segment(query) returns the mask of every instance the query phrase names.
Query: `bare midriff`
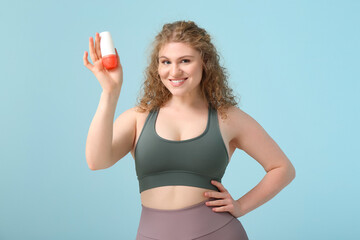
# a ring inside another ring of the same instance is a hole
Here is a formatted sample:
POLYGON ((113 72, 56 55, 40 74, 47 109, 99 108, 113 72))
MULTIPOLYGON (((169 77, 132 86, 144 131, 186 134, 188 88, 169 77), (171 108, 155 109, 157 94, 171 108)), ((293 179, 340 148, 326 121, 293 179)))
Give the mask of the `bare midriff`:
POLYGON ((172 210, 179 209, 194 205, 203 201, 204 201, 210 198, 204 196, 204 192, 216 192, 215 190, 195 187, 189 186, 162 186, 154 188, 141 192, 141 200, 142 204, 146 207, 165 210, 172 210))

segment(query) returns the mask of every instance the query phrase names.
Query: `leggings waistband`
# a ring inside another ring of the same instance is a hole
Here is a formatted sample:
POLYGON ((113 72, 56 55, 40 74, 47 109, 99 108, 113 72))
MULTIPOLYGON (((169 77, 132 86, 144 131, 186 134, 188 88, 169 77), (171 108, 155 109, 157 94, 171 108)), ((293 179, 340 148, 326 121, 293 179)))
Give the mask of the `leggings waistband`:
POLYGON ((221 228, 232 220, 238 221, 235 217, 228 212, 215 212, 211 209, 215 206, 208 206, 204 203, 207 201, 215 200, 214 198, 210 198, 201 202, 184 208, 172 210, 157 209, 146 207, 142 205, 142 211, 138 231, 138 235, 149 237, 155 239, 176 239, 170 236, 182 236, 182 239, 192 239, 196 237, 202 236, 221 228))

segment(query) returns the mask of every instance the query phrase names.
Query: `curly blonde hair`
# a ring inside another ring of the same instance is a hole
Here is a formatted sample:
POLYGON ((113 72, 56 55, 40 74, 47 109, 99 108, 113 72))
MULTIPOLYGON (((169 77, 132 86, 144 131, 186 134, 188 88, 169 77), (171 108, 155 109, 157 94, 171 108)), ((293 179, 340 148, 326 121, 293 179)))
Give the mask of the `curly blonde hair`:
POLYGON ((210 35, 204 29, 199 27, 192 21, 177 21, 172 23, 168 23, 164 25, 160 33, 159 32, 151 46, 152 50, 149 61, 151 61, 145 71, 145 80, 142 85, 142 94, 138 96, 136 105, 140 112, 150 111, 155 108, 161 108, 170 99, 171 93, 163 84, 158 73, 158 67, 159 63, 158 56, 160 49, 166 44, 172 42, 180 42, 185 43, 192 47, 200 53, 202 61, 203 69, 202 78, 200 84, 202 96, 209 102, 211 106, 219 111, 222 118, 227 119, 226 110, 232 106, 237 106, 236 96, 232 94, 233 90, 228 87, 228 74, 226 69, 220 65, 219 60, 220 58, 214 45, 212 44, 210 35))

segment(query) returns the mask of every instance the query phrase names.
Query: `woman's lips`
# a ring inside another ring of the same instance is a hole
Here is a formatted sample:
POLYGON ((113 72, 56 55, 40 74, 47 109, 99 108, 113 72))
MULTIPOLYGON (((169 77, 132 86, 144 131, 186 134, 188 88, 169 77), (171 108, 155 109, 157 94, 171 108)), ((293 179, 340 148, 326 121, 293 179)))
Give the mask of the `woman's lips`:
POLYGON ((171 85, 175 87, 178 87, 184 84, 184 82, 189 78, 184 78, 180 79, 170 79, 171 85), (181 80, 183 81, 173 82, 177 80, 181 80))
POLYGON ((186 80, 188 78, 179 78, 175 79, 169 79, 170 81, 177 80, 186 80))

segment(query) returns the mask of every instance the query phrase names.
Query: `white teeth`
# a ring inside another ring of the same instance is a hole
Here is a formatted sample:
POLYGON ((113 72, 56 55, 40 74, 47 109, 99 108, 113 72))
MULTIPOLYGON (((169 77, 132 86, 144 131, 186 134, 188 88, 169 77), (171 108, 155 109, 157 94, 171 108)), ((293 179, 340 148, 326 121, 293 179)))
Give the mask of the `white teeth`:
POLYGON ((176 83, 177 83, 185 81, 187 78, 186 79, 180 80, 169 80, 176 83))

